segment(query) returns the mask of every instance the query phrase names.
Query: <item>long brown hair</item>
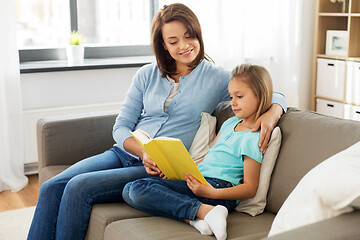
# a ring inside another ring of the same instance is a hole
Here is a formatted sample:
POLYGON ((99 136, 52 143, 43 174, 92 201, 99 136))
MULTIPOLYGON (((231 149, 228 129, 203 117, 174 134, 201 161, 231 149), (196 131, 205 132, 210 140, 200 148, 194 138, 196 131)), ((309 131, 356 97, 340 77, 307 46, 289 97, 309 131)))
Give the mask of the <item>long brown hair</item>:
POLYGON ((183 4, 177 3, 169 5, 165 5, 155 16, 152 22, 151 38, 152 40, 152 48, 156 58, 158 66, 161 72, 163 77, 170 75, 176 74, 176 63, 169 53, 164 47, 164 41, 162 35, 162 26, 167 23, 174 21, 179 21, 185 24, 186 27, 191 38, 197 38, 200 44, 200 48, 198 56, 189 64, 188 68, 194 69, 204 58, 209 59, 205 57, 204 46, 202 36, 201 27, 197 17, 188 7, 183 4))
POLYGON ((271 77, 268 71, 264 67, 256 65, 248 64, 242 64, 242 65, 235 67, 232 72, 231 79, 233 80, 234 78, 239 79, 246 82, 252 90, 259 100, 259 107, 255 119, 257 119, 270 108, 272 100, 273 90, 272 82, 271 77))

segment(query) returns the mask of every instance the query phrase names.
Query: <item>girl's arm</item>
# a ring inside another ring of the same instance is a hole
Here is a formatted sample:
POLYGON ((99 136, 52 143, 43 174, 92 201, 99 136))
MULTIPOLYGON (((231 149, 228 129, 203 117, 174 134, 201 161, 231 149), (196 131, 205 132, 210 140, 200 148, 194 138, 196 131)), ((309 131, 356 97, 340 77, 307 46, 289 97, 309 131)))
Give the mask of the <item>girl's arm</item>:
POLYGON ((192 176, 188 173, 186 177, 188 186, 195 195, 208 198, 215 199, 219 199, 234 200, 251 198, 255 196, 256 194, 259 183, 260 168, 261 164, 250 157, 244 156, 244 183, 233 187, 227 188, 217 189, 209 185, 203 185, 192 176))

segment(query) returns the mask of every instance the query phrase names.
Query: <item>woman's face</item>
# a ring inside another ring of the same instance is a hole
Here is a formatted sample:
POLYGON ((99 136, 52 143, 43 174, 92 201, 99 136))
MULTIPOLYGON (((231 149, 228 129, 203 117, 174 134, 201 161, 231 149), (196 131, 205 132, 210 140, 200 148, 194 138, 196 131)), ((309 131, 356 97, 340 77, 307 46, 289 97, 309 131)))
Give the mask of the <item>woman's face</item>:
POLYGON ((176 62, 177 66, 182 65, 187 65, 191 63, 198 55, 200 50, 200 44, 198 38, 191 38, 185 25, 185 24, 179 21, 173 21, 168 23, 167 23, 162 26, 162 35, 164 42, 164 48, 168 51, 171 56, 176 62))

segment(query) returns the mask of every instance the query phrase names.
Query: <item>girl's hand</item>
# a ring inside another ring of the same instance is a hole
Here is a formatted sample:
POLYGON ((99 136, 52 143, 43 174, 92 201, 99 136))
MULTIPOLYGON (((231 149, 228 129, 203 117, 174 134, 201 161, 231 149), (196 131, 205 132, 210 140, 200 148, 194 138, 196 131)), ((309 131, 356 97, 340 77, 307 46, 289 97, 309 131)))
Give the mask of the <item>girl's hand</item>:
POLYGON ((142 158, 142 162, 145 168, 147 173, 151 175, 158 175, 162 178, 166 178, 165 176, 157 166, 153 160, 148 157, 146 153, 144 153, 142 158))
POLYGON ((187 185, 194 194, 201 197, 212 198, 213 198, 214 194, 216 191, 216 189, 209 184, 207 185, 205 185, 201 183, 195 178, 190 174, 188 172, 185 177, 186 181, 187 181, 187 185))
POLYGON ((277 104, 273 104, 268 111, 261 115, 257 120, 252 130, 254 132, 258 130, 261 126, 259 143, 260 151, 264 154, 266 150, 273 130, 277 124, 283 112, 281 106, 277 104))

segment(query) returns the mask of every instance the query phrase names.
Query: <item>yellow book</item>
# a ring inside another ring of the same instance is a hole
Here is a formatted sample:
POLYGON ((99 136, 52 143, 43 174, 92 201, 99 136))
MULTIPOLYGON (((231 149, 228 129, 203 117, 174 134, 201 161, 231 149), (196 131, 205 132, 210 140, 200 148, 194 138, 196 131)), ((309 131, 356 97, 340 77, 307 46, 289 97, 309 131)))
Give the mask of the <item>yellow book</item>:
POLYGON ((176 179, 185 180, 186 173, 189 173, 193 176, 200 182, 207 185, 208 184, 190 155, 180 139, 165 137, 159 137, 152 139, 149 134, 142 130, 139 129, 131 133, 150 158, 156 163, 158 167, 165 175, 169 179, 176 179))

